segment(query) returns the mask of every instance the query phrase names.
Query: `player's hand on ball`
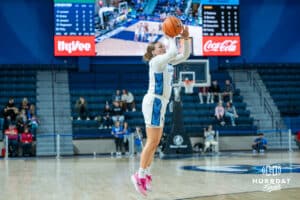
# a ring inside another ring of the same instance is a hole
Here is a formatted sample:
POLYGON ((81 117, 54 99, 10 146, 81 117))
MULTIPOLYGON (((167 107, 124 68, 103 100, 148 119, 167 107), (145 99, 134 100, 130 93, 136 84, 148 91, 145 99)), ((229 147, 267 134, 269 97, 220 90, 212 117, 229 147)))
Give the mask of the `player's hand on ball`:
POLYGON ((189 39, 189 33, 188 26, 184 26, 182 33, 181 32, 181 37, 184 39, 189 39))

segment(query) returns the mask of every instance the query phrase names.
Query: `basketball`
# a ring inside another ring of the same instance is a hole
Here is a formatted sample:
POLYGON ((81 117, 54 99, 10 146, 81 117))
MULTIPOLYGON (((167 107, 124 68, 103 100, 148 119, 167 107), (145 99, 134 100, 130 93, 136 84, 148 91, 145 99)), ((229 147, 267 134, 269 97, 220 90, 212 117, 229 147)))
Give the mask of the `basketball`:
POLYGON ((183 28, 183 26, 181 20, 174 16, 168 16, 164 21, 162 27, 162 31, 167 35, 171 37, 174 37, 178 35, 182 32, 183 28))

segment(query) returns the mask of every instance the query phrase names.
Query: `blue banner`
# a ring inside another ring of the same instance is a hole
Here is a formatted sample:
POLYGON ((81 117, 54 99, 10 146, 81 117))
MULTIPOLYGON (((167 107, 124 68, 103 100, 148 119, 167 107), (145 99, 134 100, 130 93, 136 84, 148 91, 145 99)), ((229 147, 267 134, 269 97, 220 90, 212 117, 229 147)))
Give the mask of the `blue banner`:
POLYGON ((203 5, 239 5, 239 0, 202 0, 201 3, 203 5))

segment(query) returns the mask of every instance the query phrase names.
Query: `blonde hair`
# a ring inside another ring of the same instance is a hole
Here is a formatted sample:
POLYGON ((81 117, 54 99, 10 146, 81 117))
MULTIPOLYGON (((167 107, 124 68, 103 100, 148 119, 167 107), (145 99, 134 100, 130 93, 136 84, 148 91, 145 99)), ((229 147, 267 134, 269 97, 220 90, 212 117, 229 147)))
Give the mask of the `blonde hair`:
POLYGON ((152 42, 148 44, 146 52, 143 57, 143 60, 148 62, 149 61, 155 56, 152 54, 152 52, 155 48, 155 44, 158 42, 152 42))

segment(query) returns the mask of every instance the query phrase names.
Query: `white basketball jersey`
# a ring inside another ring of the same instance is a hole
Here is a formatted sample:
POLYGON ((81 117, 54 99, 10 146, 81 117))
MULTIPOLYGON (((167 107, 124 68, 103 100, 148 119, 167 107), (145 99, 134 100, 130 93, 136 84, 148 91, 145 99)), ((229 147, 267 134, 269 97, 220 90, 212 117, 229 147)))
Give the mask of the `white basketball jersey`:
POLYGON ((183 55, 182 53, 178 55, 175 40, 175 38, 168 38, 169 42, 169 48, 165 54, 157 56, 151 59, 149 63, 149 83, 148 94, 151 94, 159 96, 167 100, 170 98, 172 90, 172 85, 174 70, 173 65, 181 62, 185 60, 189 57, 190 53, 189 41, 185 42, 183 55))
POLYGON ((159 71, 156 66, 152 66, 151 64, 152 64, 150 61, 149 66, 149 84, 148 93, 151 94, 162 96, 163 98, 168 99, 170 98, 172 89, 172 82, 173 74, 174 70, 172 65, 171 64, 167 64, 163 71, 159 71))

